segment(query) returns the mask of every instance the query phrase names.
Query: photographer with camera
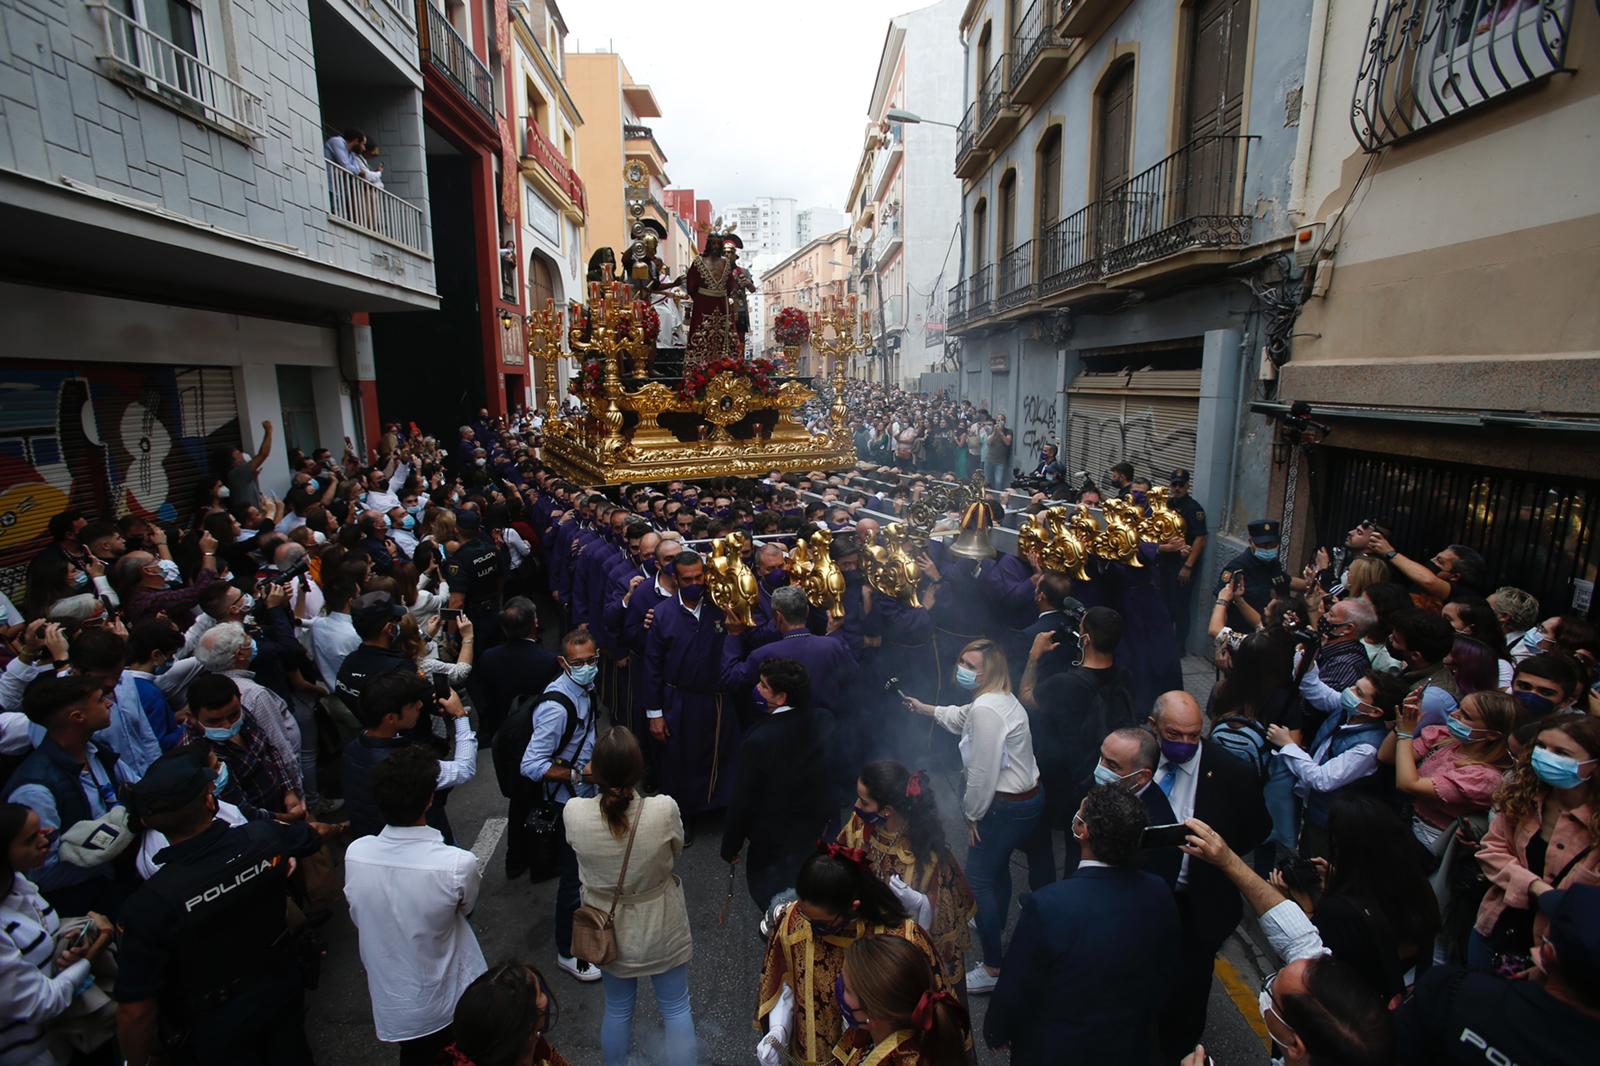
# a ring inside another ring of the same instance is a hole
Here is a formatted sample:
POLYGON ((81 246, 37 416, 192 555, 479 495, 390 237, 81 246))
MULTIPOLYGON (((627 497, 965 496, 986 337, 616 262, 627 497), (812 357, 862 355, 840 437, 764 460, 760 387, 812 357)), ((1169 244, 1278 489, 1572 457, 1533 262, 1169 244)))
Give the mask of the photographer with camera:
POLYGON ((1116 667, 1113 656, 1122 636, 1122 617, 1109 607, 1095 607, 1083 612, 1076 628, 1077 660, 1069 669, 1038 682, 1039 659, 1071 640, 1074 634, 1057 629, 1036 635, 1023 677, 1022 700, 1029 709, 1030 727, 1046 798, 1045 812, 1036 831, 1044 838, 1036 854, 1051 854, 1051 870, 1034 870, 1030 848, 1030 884, 1035 888, 1055 880, 1054 830, 1066 828, 1093 781, 1102 741, 1112 731, 1135 724, 1132 674, 1124 667, 1116 667))
POLYGON ((1043 571, 1037 577, 1034 597, 1038 615, 1035 621, 1019 633, 1012 657, 1014 662, 1022 665, 1022 675, 1013 679, 1019 687, 1019 698, 1028 709, 1035 709, 1031 699, 1035 685, 1069 668, 1076 654, 1076 636, 1085 610, 1082 604, 1072 597, 1073 581, 1066 573, 1043 571), (1037 638, 1043 633, 1053 633, 1058 638, 1053 646, 1036 654, 1034 648, 1037 638), (1033 672, 1032 680, 1027 680, 1029 671, 1033 672))

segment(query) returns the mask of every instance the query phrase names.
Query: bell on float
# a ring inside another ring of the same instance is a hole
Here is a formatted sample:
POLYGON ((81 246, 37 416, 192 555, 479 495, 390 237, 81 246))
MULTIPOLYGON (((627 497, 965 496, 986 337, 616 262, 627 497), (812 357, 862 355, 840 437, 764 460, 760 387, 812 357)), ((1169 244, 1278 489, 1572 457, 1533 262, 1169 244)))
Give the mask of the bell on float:
POLYGON ((948 550, 953 555, 974 560, 992 559, 999 554, 990 541, 989 530, 992 524, 989 508, 986 503, 979 501, 968 505, 961 520, 960 533, 948 550))

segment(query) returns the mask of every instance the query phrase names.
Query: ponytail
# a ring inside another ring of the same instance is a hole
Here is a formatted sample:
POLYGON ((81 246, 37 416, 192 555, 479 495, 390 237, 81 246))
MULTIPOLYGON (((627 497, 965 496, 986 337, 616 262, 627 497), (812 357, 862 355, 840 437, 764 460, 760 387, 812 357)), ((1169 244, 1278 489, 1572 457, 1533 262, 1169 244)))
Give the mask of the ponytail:
POLYGON ((614 838, 621 839, 628 830, 627 812, 635 796, 635 791, 644 775, 643 754, 632 731, 623 726, 614 726, 598 738, 595 744, 591 761, 592 771, 600 790, 599 807, 607 826, 614 838))
POLYGON ((909 914, 897 896, 869 870, 859 851, 826 843, 801 866, 796 882, 796 892, 800 900, 839 915, 855 913, 870 925, 895 926, 907 921, 909 914))
POLYGON ((910 1029, 914 1035, 912 1044, 920 1061, 936 1063, 963 1062, 969 1021, 965 1010, 952 993, 937 987, 934 971, 923 951, 902 937, 881 935, 862 938, 846 948, 843 964, 844 981, 872 1018, 889 1022, 897 1029, 910 1029))
POLYGON ((911 772, 903 765, 890 759, 867 764, 861 771, 860 781, 875 804, 894 808, 904 817, 906 824, 906 841, 917 861, 919 875, 923 867, 931 867, 947 849, 945 837, 931 783, 926 771, 911 772))

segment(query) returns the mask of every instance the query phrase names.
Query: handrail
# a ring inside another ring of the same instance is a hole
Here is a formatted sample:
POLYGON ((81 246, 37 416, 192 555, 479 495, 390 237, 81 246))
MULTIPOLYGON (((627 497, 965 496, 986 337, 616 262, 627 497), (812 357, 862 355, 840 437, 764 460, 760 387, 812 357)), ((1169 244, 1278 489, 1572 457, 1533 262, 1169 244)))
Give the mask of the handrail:
POLYGON ((586 212, 585 188, 581 179, 531 115, 525 119, 525 131, 524 156, 535 159, 568 196, 581 212, 586 212))
POLYGON ((419 47, 423 58, 442 74, 493 124, 496 119, 493 80, 487 68, 443 13, 428 0, 416 0, 418 7, 423 13, 419 18, 419 47))
POLYGON ((985 129, 1001 109, 1008 105, 1008 92, 1004 77, 1008 55, 1002 54, 995 61, 992 67, 986 74, 981 84, 979 98, 979 119, 977 125, 978 130, 985 129))
POLYGON ((1000 311, 1026 303, 1033 296, 1032 267, 1033 240, 1007 250, 1002 256, 998 264, 997 306, 1000 311))
POLYGON ((1252 218, 1241 210, 1242 178, 1251 134, 1214 134, 1196 138, 1156 164, 1112 187, 1102 199, 1097 233, 1102 245, 1100 256, 1104 273, 1113 273, 1196 245, 1241 246, 1248 243, 1252 218))
POLYGON ((122 12, 97 2, 86 7, 98 13, 104 50, 98 55, 144 88, 207 121, 251 137, 266 136, 265 101, 238 82, 122 12))
POLYGON ((1060 0, 1034 0, 1019 21, 1017 29, 1012 39, 1012 49, 1014 57, 1009 84, 1013 90, 1037 57, 1045 48, 1062 43, 1057 27, 1058 14, 1056 8, 1060 0))
POLYGON ((345 169, 331 160, 326 160, 329 185, 329 211, 338 219, 377 238, 393 243, 425 255, 429 254, 421 208, 400 197, 345 169))

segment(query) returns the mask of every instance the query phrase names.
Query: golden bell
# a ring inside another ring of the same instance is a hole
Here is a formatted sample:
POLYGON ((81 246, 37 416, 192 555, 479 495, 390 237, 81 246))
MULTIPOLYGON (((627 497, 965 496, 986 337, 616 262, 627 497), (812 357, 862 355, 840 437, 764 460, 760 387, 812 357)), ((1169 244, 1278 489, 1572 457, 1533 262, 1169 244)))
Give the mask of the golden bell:
POLYGON ((976 560, 992 559, 999 554, 990 541, 989 530, 992 524, 988 507, 984 502, 975 502, 968 505, 961 520, 960 533, 948 550, 950 554, 964 558, 976 560))

